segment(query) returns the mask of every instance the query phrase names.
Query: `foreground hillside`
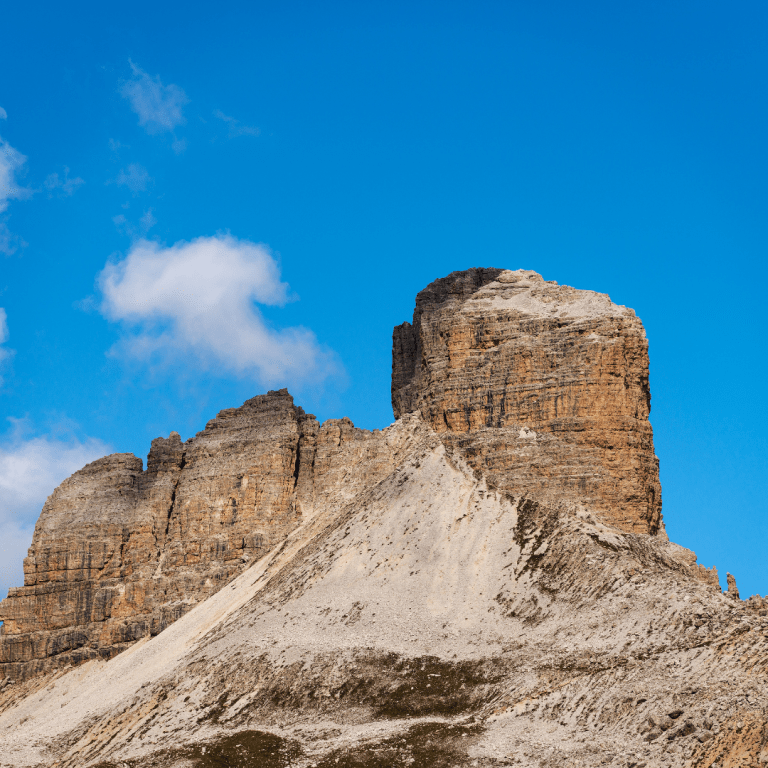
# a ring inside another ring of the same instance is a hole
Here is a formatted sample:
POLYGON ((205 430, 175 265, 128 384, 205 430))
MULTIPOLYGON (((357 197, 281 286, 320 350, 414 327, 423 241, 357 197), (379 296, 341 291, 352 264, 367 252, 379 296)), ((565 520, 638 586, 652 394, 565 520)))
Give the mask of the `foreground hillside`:
MULTIPOLYGON (((398 420, 382 432, 366 433, 343 421, 309 428, 302 411, 281 434, 282 445, 296 445, 285 496, 292 523, 251 559, 240 558, 219 585, 189 601, 178 619, 100 657, 97 631, 120 617, 86 615, 85 630, 47 627, 41 614, 28 661, 4 661, 23 674, 0 690, 0 766, 382 766, 757 766, 768 761, 766 666, 768 662, 768 620, 760 602, 720 593, 715 574, 697 565, 694 554, 666 540, 659 515, 660 497, 647 413, 647 344, 635 315, 598 295, 546 284, 531 273, 476 270, 439 281, 420 295, 413 324, 395 331, 392 395, 398 420), (77 665, 39 642, 45 632, 87 631, 93 652, 77 665)), ((219 471, 191 488, 195 519, 220 521, 222 503, 199 504, 208 487, 229 498, 219 471)), ((97 568, 79 580, 58 580, 62 596, 101 589, 97 568)), ((194 584, 194 573, 221 565, 180 558, 173 566, 194 584)), ((148 578, 174 579, 160 549, 148 578)), ((115 559, 108 589, 132 583, 115 559)), ((130 522, 153 507, 138 496, 124 517, 130 522)), ((258 446, 258 456, 275 455, 259 431, 243 443, 258 446)), ((184 452, 208 463, 212 457, 192 441, 184 452)), ((18 631, 15 647, 31 649, 33 633, 18 631)), ((224 420, 252 419, 247 409, 224 413, 224 420)), ((76 515, 88 520, 89 497, 83 494, 76 515)), ((261 488, 276 487, 280 474, 274 469, 261 488)), ((268 533, 264 516, 250 527, 268 533)), ((51 541, 50 524, 35 541, 51 541)))

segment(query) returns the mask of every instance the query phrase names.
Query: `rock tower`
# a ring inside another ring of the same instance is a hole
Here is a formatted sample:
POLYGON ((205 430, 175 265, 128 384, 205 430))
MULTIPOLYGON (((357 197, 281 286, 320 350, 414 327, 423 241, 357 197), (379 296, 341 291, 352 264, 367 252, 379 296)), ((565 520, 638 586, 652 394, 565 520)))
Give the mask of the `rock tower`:
POLYGON ((607 295, 558 285, 531 271, 478 268, 456 273, 435 281, 418 294, 412 322, 395 327, 393 336, 392 401, 395 417, 417 410, 447 445, 460 450, 470 464, 500 488, 552 503, 579 503, 597 512, 608 522, 625 531, 656 534, 661 528, 661 490, 649 416, 650 408, 648 344, 643 326, 633 310, 612 303, 607 295))
MULTIPOLYGON (((145 467, 133 454, 113 454, 88 465, 59 486, 44 505, 24 567, 25 583, 0 604, 0 677, 22 679, 93 658, 110 658, 140 639, 158 633, 280 543, 318 508, 329 508, 374 485, 394 467, 395 448, 379 433, 356 429, 347 418, 322 424, 298 407, 285 389, 252 398, 239 408, 226 409, 184 444, 177 433, 153 441, 145 467)), ((413 320, 393 329, 392 404, 396 419, 417 411, 450 452, 458 453, 491 487, 551 505, 581 506, 628 533, 656 534, 661 528, 661 492, 649 418, 648 347, 642 324, 631 309, 613 304, 606 295, 560 286, 525 270, 471 269, 435 281, 418 294, 413 320)))

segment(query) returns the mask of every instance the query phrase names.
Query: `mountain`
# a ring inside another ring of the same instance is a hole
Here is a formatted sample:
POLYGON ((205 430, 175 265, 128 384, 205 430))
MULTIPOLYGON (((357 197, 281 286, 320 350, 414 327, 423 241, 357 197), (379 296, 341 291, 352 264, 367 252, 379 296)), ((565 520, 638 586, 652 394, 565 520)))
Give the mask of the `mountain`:
POLYGON ((56 489, 44 506, 25 565, 25 583, 0 604, 0 766, 340 766, 727 766, 768 764, 767 720, 768 606, 758 597, 740 601, 734 582, 721 594, 716 573, 697 564, 695 554, 667 540, 661 516, 661 492, 649 421, 648 344, 639 318, 604 295, 557 285, 528 270, 472 269, 437 280, 418 295, 413 320, 394 329, 392 395, 395 424, 372 432, 356 429, 347 418, 320 424, 281 389, 222 412, 185 444, 176 433, 153 441, 146 466, 130 453, 109 456, 85 467, 56 489))

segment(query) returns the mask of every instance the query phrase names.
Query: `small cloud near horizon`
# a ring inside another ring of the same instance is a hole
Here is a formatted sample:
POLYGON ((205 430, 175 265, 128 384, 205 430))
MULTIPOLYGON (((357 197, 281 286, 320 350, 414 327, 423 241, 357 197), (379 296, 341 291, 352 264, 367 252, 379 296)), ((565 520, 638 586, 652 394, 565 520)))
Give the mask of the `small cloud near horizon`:
POLYGON ((5 597, 9 587, 23 585, 22 563, 31 542, 35 524, 46 499, 63 480, 90 462, 112 452, 111 446, 98 439, 91 437, 78 437, 72 424, 64 420, 44 434, 35 434, 27 420, 10 418, 11 430, 0 438, 0 550, 0 599, 5 597))

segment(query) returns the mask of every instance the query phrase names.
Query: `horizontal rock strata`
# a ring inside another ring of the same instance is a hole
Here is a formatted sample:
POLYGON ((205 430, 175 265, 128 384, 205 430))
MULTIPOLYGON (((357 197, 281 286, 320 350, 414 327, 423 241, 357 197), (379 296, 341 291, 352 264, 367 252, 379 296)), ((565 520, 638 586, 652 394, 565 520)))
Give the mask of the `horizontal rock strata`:
POLYGON ((719 590, 715 574, 696 565, 696 555, 660 537, 620 532, 577 508, 553 508, 491 488, 451 452, 417 414, 408 414, 374 438, 349 432, 348 422, 336 422, 327 435, 350 448, 335 480, 354 484, 360 470, 374 462, 387 477, 346 499, 332 497, 275 549, 158 636, 110 661, 0 692, 0 752, 12 766, 58 765, 62 768, 142 768, 231 765, 318 768, 375 766, 477 768, 601 768, 701 768, 762 765, 768 662, 768 620, 719 590), (15 688, 29 692, 6 710, 15 688))
POLYGON ((413 321, 396 327, 393 334, 392 401, 395 416, 418 410, 447 446, 457 450, 495 486, 551 503, 580 503, 601 514, 602 519, 628 532, 657 533, 661 526, 661 491, 649 417, 650 403, 648 345, 642 323, 631 309, 613 304, 606 295, 558 285, 526 270, 472 269, 437 280, 418 294, 413 321))
POLYGON ((113 454, 90 464, 57 487, 43 508, 24 567, 25 586, 11 590, 0 606, 0 678, 20 680, 58 667, 98 657, 108 659, 141 638, 156 634, 229 581, 248 564, 280 544, 317 507, 340 506, 391 469, 394 448, 376 432, 357 430, 349 419, 331 420, 320 426, 314 417, 295 406, 286 389, 249 399, 241 408, 223 410, 201 432, 183 444, 178 434, 153 440, 145 471, 141 460, 131 454, 113 454))
POLYGON ((240 765, 333 768, 372 766, 710 768, 768 765, 768 598, 740 599, 733 575, 722 594, 716 571, 698 565, 695 554, 660 535, 660 492, 650 426, 647 343, 635 313, 598 294, 546 283, 536 273, 476 269, 436 281, 418 296, 413 322, 394 329, 392 396, 397 421, 382 431, 365 432, 346 418, 319 423, 295 405, 285 390, 252 399, 241 408, 224 411, 184 445, 176 434, 153 442, 146 468, 129 453, 107 457, 79 471, 54 492, 42 512, 26 567, 26 584, 0 605, 0 767, 121 768, 240 765), (88 657, 93 663, 71 670, 56 668, 88 657))

